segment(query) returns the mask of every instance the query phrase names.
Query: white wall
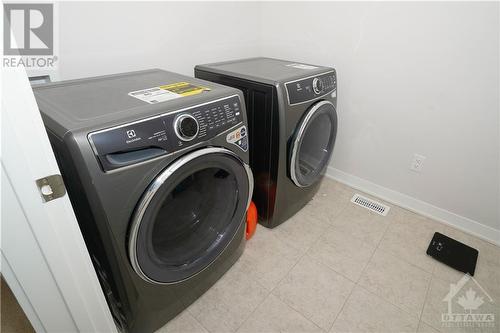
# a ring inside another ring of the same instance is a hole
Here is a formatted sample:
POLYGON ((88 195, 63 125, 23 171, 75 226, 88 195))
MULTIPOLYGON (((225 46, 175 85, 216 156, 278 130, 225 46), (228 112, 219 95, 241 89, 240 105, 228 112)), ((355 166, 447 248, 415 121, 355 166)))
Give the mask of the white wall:
POLYGON ((259 36, 256 29, 260 26, 260 8, 253 3, 162 2, 63 2, 59 4, 59 22, 60 52, 59 73, 61 79, 68 79, 151 68, 160 68, 173 70, 182 74, 193 75, 193 69, 195 64, 259 55, 259 36))
POLYGON ((336 65, 339 79, 339 135, 332 164, 333 168, 433 205, 498 230, 500 229, 499 162, 499 3, 461 3, 405 2, 369 3, 263 3, 262 8, 262 52, 269 56, 325 65, 336 65), (414 152, 427 157, 421 174, 408 170, 414 152))
POLYGON ((354 180, 354 184, 387 198, 490 238, 498 237, 500 243, 499 113, 499 3, 455 3, 412 2, 362 3, 354 2, 312 3, 308 2, 222 3, 98 3, 70 3, 59 3, 60 19, 60 78, 65 79, 157 67, 192 75, 194 64, 261 55, 326 65, 335 65, 339 74, 339 135, 330 172, 354 180), (427 157, 422 173, 414 173, 408 169, 414 152, 427 157))

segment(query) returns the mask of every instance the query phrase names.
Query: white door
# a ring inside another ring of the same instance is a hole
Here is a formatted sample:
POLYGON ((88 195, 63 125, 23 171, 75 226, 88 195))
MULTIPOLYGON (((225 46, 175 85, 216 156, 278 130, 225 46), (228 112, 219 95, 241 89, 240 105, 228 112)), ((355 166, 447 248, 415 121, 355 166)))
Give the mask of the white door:
POLYGON ((62 197, 44 203, 35 181, 47 176, 60 174, 31 89, 25 70, 20 68, 14 69, 2 70, 1 81, 2 100, 1 106, 1 244, 2 274, 37 332, 117 332, 93 267, 67 194, 62 197))

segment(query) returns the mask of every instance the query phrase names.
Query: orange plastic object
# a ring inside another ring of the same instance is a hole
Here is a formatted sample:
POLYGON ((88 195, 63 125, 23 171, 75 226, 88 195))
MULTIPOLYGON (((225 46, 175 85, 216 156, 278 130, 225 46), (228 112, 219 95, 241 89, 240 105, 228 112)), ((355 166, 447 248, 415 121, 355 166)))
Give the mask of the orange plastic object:
POLYGON ((247 209, 246 228, 246 239, 248 240, 252 237, 255 232, 257 225, 257 210, 255 205, 252 200, 249 206, 248 211, 247 209))

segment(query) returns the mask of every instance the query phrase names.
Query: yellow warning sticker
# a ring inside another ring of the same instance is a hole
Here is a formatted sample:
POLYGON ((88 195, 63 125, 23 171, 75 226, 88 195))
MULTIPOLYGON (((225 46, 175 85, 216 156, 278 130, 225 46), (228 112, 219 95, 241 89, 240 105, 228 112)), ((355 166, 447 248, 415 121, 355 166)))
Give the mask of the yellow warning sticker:
POLYGON ((135 98, 139 99, 150 104, 154 104, 178 98, 188 96, 195 95, 201 93, 205 91, 210 91, 211 89, 207 87, 199 86, 194 85, 187 82, 180 82, 176 83, 170 84, 129 92, 128 95, 135 98))
POLYGON ((210 91, 210 88, 199 86, 194 85, 187 82, 181 82, 177 83, 160 86, 160 88, 183 96, 188 96, 198 94, 204 91, 210 91))

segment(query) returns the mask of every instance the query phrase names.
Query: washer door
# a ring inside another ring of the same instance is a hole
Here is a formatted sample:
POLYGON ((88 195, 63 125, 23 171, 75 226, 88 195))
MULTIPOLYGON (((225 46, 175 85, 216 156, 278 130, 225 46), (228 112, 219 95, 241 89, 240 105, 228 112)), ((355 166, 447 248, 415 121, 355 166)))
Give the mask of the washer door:
POLYGON ((201 271, 213 262, 232 240, 243 221, 253 191, 253 178, 249 167, 232 152, 222 148, 204 148, 182 157, 159 174, 147 189, 137 207, 132 220, 129 241, 129 254, 132 266, 137 274, 146 281, 163 284, 181 281, 201 271))
POLYGON ((306 187, 311 185, 317 181, 322 175, 330 159, 334 146, 337 129, 337 116, 335 107, 330 101, 320 101, 312 106, 306 113, 304 117, 299 124, 291 146, 290 169, 290 174, 291 178, 296 185, 300 187, 306 187))

